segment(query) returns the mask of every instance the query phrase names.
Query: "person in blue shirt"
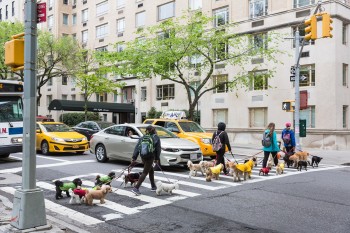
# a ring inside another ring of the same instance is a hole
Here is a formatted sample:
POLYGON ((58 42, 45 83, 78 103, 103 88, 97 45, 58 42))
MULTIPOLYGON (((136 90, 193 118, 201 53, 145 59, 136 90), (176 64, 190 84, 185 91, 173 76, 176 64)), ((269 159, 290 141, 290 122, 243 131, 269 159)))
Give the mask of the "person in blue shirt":
POLYGON ((265 146, 263 147, 264 155, 263 164, 263 168, 265 168, 267 164, 268 159, 271 152, 271 154, 274 160, 274 164, 277 165, 278 163, 277 153, 280 151, 275 130, 275 123, 270 122, 266 130, 263 132, 266 134, 268 134, 271 139, 271 145, 267 147, 265 146))
POLYGON ((294 154, 295 146, 295 134, 293 130, 291 128, 291 123, 287 122, 285 125, 286 127, 287 128, 283 129, 281 137, 284 144, 285 149, 285 153, 289 155, 294 154))

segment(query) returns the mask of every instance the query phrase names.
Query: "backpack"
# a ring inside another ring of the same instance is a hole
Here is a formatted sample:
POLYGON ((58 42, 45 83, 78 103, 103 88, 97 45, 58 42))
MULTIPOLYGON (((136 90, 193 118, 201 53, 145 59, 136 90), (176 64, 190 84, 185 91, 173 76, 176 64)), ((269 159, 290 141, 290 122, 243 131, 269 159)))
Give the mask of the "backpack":
POLYGON ((153 156, 153 153, 155 149, 154 146, 153 139, 152 135, 148 134, 145 134, 141 140, 140 144, 140 148, 139 149, 141 158, 149 158, 153 156))
POLYGON ((265 133, 265 131, 263 135, 262 146, 266 147, 270 147, 272 143, 272 140, 268 132, 265 133))
POLYGON ((213 152, 214 150, 215 152, 220 150, 222 148, 222 144, 219 136, 223 131, 221 131, 218 135, 216 131, 216 135, 212 143, 213 152))
POLYGON ((283 133, 283 139, 282 137, 283 142, 287 145, 290 144, 291 140, 291 138, 290 131, 285 131, 284 135, 283 133))

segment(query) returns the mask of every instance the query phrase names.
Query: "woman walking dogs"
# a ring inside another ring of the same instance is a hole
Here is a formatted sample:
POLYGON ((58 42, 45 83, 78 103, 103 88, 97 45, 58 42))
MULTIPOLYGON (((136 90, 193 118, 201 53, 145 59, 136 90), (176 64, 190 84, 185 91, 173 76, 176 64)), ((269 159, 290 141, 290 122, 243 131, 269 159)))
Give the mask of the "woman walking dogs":
POLYGON ((148 174, 151 185, 151 191, 156 191, 157 188, 154 181, 154 175, 153 162, 158 164, 160 156, 161 150, 161 144, 160 139, 156 133, 154 126, 150 125, 146 127, 146 132, 144 136, 140 139, 135 148, 132 159, 131 166, 134 164, 139 154, 140 155, 143 163, 144 167, 143 171, 137 183, 131 191, 136 195, 141 195, 139 189, 142 183, 145 179, 148 174))
MULTIPOLYGON (((216 165, 221 164, 219 163, 223 164, 224 168, 223 169, 224 174, 226 175, 228 174, 226 169, 224 157, 225 151, 227 145, 228 150, 231 151, 231 148, 228 136, 225 130, 226 128, 226 124, 222 122, 218 123, 218 130, 213 133, 212 140, 213 144, 216 140, 215 139, 217 136, 218 138, 219 139, 221 144, 218 149, 219 150, 216 150, 213 148, 216 152, 217 156, 216 161, 216 165)), ((213 145, 213 147, 216 147, 216 145, 213 145)))
POLYGON ((263 142, 264 159, 263 160, 263 168, 265 168, 267 164, 268 159, 270 154, 271 153, 274 160, 274 164, 277 165, 278 163, 277 153, 280 151, 278 144, 277 137, 275 130, 275 123, 270 122, 266 130, 264 131, 263 142))

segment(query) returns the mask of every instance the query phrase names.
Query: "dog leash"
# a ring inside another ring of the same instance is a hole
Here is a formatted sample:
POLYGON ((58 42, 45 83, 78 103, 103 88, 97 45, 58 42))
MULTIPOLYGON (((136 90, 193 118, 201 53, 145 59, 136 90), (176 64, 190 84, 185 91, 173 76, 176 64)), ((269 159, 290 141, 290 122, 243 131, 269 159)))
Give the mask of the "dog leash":
POLYGON ((166 177, 169 183, 174 183, 172 182, 171 182, 169 178, 166 176, 161 167, 159 164, 160 163, 155 163, 161 171, 163 173, 164 177, 166 177))

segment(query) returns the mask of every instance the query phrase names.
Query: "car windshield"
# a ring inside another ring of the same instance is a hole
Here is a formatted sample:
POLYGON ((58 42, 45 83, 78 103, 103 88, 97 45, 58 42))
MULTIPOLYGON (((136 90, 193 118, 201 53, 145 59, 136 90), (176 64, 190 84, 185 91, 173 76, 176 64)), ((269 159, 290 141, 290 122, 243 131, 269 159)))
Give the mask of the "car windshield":
MULTIPOLYGON (((177 138, 177 136, 171 132, 165 129, 166 128, 159 127, 155 127, 156 129, 157 134, 159 137, 160 138, 177 138)), ((144 136, 146 130, 146 126, 144 127, 138 127, 138 128, 144 136)))
POLYGON ((178 122, 181 127, 183 131, 188 132, 197 132, 204 133, 205 131, 198 123, 194 122, 178 122))
POLYGON ((21 97, 10 96, 12 97, 2 96, 0 102, 0 122, 8 122, 23 121, 22 98, 21 100, 21 97))
POLYGON ((113 125, 115 124, 111 122, 96 122, 102 130, 103 129, 104 129, 113 125))
POLYGON ((42 125, 46 131, 47 132, 73 132, 75 131, 68 126, 64 124, 42 124, 42 125))

